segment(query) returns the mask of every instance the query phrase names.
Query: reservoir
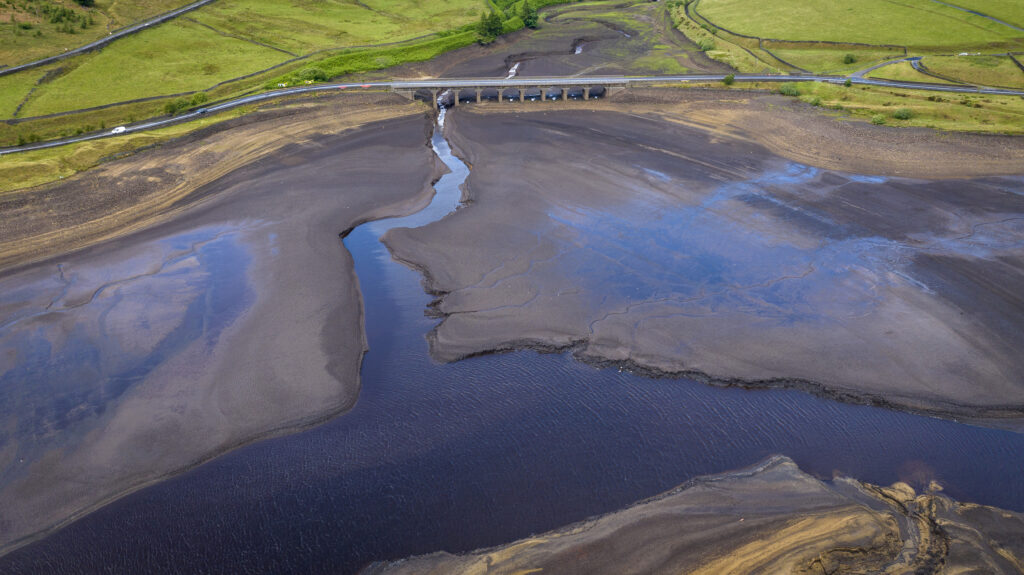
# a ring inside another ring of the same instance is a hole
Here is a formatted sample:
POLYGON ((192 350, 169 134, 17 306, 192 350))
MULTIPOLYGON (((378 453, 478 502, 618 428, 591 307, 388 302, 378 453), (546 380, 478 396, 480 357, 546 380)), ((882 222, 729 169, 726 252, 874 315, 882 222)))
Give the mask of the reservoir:
MULTIPOLYGON (((919 489, 936 480, 955 499, 1024 511, 1024 435, 874 407, 839 403, 794 390, 715 387, 684 379, 650 379, 615 368, 598 369, 576 361, 568 354, 544 354, 528 351, 481 356, 445 365, 431 360, 424 337, 438 321, 424 313, 432 299, 422 288, 420 273, 394 261, 378 239, 391 228, 424 226, 457 208, 468 167, 454 155, 437 128, 433 148, 451 171, 436 184, 437 194, 428 207, 411 216, 365 223, 345 237, 361 285, 369 350, 363 361, 360 400, 350 412, 306 431, 245 446, 183 474, 128 495, 50 535, 0 559, 0 572, 9 573, 277 573, 281 572, 352 573, 372 561, 443 550, 459 552, 502 543, 617 509, 674 487, 694 477, 747 467, 774 453, 789 456, 804 470, 825 480, 839 474, 882 485, 904 480, 919 489)), ((214 256, 232 248, 230 230, 217 230, 222 243, 209 243, 214 256)), ((230 285, 217 287, 227 294, 245 291, 230 285)))

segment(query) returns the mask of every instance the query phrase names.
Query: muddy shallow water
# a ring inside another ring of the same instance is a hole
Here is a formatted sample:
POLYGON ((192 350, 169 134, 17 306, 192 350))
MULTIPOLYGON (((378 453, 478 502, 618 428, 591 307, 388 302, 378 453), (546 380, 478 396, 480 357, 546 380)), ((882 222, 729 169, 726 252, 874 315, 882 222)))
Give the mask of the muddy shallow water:
MULTIPOLYGON (((423 292, 420 274, 395 262, 377 238, 393 227, 422 225, 442 217, 457 205, 466 168, 435 135, 434 147, 453 172, 439 182, 432 206, 411 217, 363 224, 345 238, 361 285, 370 350, 363 362, 359 401, 349 413, 311 430, 246 446, 188 472, 118 500, 46 538, 0 558, 0 571, 7 573, 180 572, 252 573, 293 572, 353 572, 370 561, 441 550, 456 552, 497 544, 621 507, 694 477, 747 466, 772 453, 784 453, 809 472, 827 479, 837 472, 882 485, 901 479, 919 487, 935 479, 954 498, 1024 511, 1024 486, 1018 478, 1024 455, 1024 435, 866 406, 837 403, 794 390, 749 390, 713 387, 683 379, 649 379, 616 369, 594 369, 565 355, 522 352, 476 357, 444 365, 431 360, 424 336, 438 321, 423 314, 431 298, 423 292)), ((658 166, 649 166, 652 178, 659 179, 658 166)), ((612 286, 626 293, 630 285, 612 286)))

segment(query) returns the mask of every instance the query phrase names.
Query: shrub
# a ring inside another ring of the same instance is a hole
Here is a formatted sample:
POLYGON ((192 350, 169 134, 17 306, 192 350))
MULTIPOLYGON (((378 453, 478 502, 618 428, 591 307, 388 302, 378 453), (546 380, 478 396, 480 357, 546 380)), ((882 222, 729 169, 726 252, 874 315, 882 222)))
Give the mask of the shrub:
POLYGON ((796 97, 800 95, 799 89, 795 83, 785 83, 780 86, 779 91, 783 95, 796 97))
POLYGON ((821 101, 820 97, 816 96, 812 96, 808 101, 809 104, 816 107, 821 105, 821 101))
POLYGON ((494 10, 489 13, 481 13, 480 19, 477 25, 477 30, 478 42, 484 45, 489 44, 502 34, 503 28, 503 22, 501 16, 494 10))
POLYGON ((300 81, 305 81, 316 82, 325 81, 329 78, 327 74, 323 69, 316 67, 309 67, 300 71, 298 76, 300 81))
POLYGON ((852 86, 852 80, 849 78, 847 78, 844 82, 843 86, 848 87, 852 86))
POLYGON ((855 55, 851 53, 848 53, 844 55, 843 59, 843 63, 846 64, 851 64, 856 63, 857 59, 855 55))
POLYGON ((735 76, 734 74, 730 74, 726 76, 725 76, 722 81, 724 85, 728 86, 732 85, 735 81, 735 76))
POLYGON ((531 6, 528 0, 524 0, 523 4, 522 4, 519 16, 525 26, 532 29, 538 28, 538 14, 537 9, 531 6))
POLYGON ((190 103, 191 106, 196 106, 207 102, 207 95, 203 92, 198 92, 192 96, 190 103))
POLYGON ((502 24, 502 34, 510 33, 522 29, 525 25, 519 16, 514 16, 506 20, 502 24))
POLYGON ((900 120, 908 120, 912 118, 913 114, 911 110, 906 108, 900 108, 893 113, 893 118, 900 120))
POLYGON ((871 117, 871 123, 877 125, 881 125, 885 124, 886 121, 884 116, 880 114, 878 114, 871 117))
POLYGON ((698 46, 701 50, 706 52, 715 48, 715 42, 711 39, 706 38, 699 41, 698 46))
POLYGON ((164 107, 165 113, 172 115, 176 114, 179 111, 188 108, 190 105, 190 100, 183 98, 179 98, 172 101, 167 102, 164 107))

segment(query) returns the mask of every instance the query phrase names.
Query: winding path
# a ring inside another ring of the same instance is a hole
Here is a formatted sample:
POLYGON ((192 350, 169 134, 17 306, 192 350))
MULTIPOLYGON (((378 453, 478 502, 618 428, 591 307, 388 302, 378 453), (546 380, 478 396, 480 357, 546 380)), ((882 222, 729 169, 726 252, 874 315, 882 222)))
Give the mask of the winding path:
MULTIPOLYGON (((205 115, 284 96, 349 89, 406 90, 449 88, 453 89, 474 88, 522 89, 548 85, 558 86, 593 85, 628 86, 643 86, 679 83, 719 82, 725 78, 726 74, 703 74, 697 75, 642 76, 638 77, 612 76, 577 76, 453 79, 431 79, 410 81, 396 80, 385 82, 355 83, 332 83, 280 89, 221 102, 176 116, 142 122, 125 127, 124 131, 116 134, 111 131, 96 132, 74 137, 48 141, 17 147, 0 148, 0 156, 21 152, 62 146, 68 144, 151 130, 193 120, 205 115)), ((853 84, 943 92, 997 95, 1024 96, 1024 90, 980 87, 967 85, 946 85, 887 80, 854 76, 741 74, 733 76, 736 82, 782 82, 811 81, 840 84, 849 79, 853 84)))

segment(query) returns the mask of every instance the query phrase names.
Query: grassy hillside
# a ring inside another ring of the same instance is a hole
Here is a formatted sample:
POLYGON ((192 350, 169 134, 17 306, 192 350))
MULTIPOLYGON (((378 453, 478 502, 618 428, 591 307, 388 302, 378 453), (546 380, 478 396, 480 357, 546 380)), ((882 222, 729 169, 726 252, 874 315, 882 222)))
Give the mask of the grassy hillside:
MULTIPOLYGON (((488 5, 484 0, 450 0, 443 2, 417 0, 221 0, 175 20, 114 42, 103 50, 61 61, 59 72, 38 83, 41 77, 36 69, 0 77, 0 115, 10 119, 19 103, 28 98, 17 117, 21 118, 51 114, 133 100, 201 90, 296 59, 292 68, 299 69, 351 46, 389 44, 450 30, 472 23, 488 5)), ((401 63, 406 55, 414 59, 436 55, 439 51, 471 43, 471 38, 456 44, 449 40, 438 46, 436 37, 424 39, 425 48, 403 52, 387 49, 378 54, 360 52, 358 66, 340 66, 338 73, 401 63)), ((253 86, 262 85, 270 77, 254 82, 253 86)), ((271 77, 290 71, 284 68, 271 77)))
POLYGON ((921 82, 943 84, 955 84, 953 82, 926 75, 918 71, 908 62, 901 62, 877 69, 868 74, 867 77, 872 78, 884 79, 909 82, 921 82))
POLYGON ((0 65, 11 66, 58 54, 65 50, 83 45, 107 35, 111 31, 190 3, 190 0, 95 0, 94 6, 86 7, 73 0, 0 0, 0 65))
POLYGON ((306 54, 318 49, 396 42, 462 25, 475 20, 485 5, 481 0, 416 1, 412 0, 365 0, 360 2, 332 0, 286 0, 278 2, 263 0, 231 0, 215 3, 196 12, 195 20, 224 32, 262 43, 297 54, 306 54))
POLYGON ((948 78, 972 84, 976 84, 1024 89, 1024 70, 1017 66, 1009 56, 963 56, 955 55, 953 56, 928 56, 922 59, 922 63, 930 72, 948 78))
MULTIPOLYGON (((101 52, 76 58, 74 68, 55 79, 39 86, 22 111, 22 116, 35 116, 97 106, 112 102, 205 89, 221 80, 257 71, 289 59, 286 54, 245 41, 221 35, 188 20, 175 20, 149 31, 122 39, 101 52)), ((5 78, 0 77, 0 85, 6 85, 5 78)))
MULTIPOLYGON (((949 55, 964 53, 995 55, 1024 50, 1024 31, 1006 23, 1024 21, 1024 3, 1017 0, 953 0, 944 3, 936 0, 865 0, 843 3, 832 0, 778 0, 768 3, 757 0, 669 0, 681 30, 695 41, 713 43, 715 50, 747 56, 734 59, 741 72, 758 72, 774 69, 786 72, 810 72, 843 75, 867 68, 874 64, 906 56, 949 55), (974 10, 1003 19, 1004 24, 964 10, 974 10)), ((975 74, 966 82, 1010 86, 1015 85, 1003 75, 1016 73, 1004 64, 996 70, 975 74)), ((911 69, 909 65, 897 65, 878 73, 923 81, 937 81, 911 69)))
POLYGON ((904 0, 897 2, 882 0, 860 0, 856 2, 837 2, 833 0, 777 0, 770 2, 755 0, 701 0, 697 7, 701 15, 718 25, 738 33, 760 37, 793 40, 851 42, 874 44, 891 44, 926 49, 988 47, 990 43, 1011 42, 1024 40, 1024 34, 990 20, 927 0, 904 0))
POLYGON ((894 126, 937 128, 947 130, 967 130, 978 132, 1017 134, 1024 132, 1024 99, 1014 96, 1003 96, 943 94, 915 90, 880 88, 861 86, 846 87, 822 83, 803 82, 795 85, 800 99, 812 105, 831 110, 840 117, 894 126))
POLYGON ((1019 0, 943 0, 946 4, 950 4, 991 16, 1024 29, 1024 3, 1019 0))

